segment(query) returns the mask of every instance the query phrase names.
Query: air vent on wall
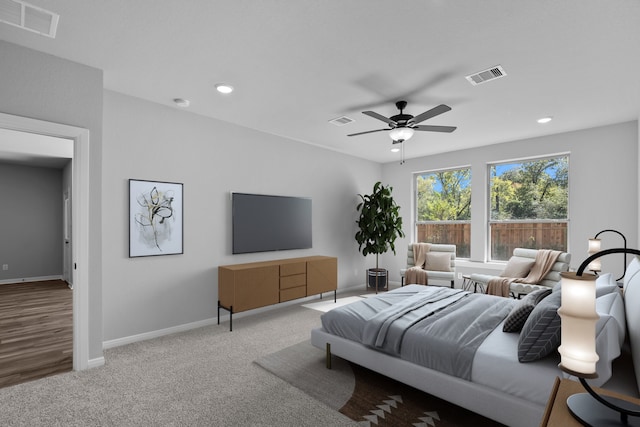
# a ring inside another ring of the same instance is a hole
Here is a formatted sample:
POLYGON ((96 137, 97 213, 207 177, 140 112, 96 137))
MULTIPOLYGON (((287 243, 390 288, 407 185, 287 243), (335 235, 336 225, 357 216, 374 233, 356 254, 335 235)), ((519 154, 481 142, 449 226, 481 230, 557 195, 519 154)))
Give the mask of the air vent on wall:
POLYGON ((492 80, 506 76, 506 73, 503 68, 499 65, 496 66, 465 77, 473 85, 477 85, 492 80))
POLYGON ((0 21, 7 24, 46 36, 51 38, 55 38, 59 19, 59 15, 20 0, 0 0, 0 21))
POLYGON ((330 120, 329 121, 329 122, 337 126, 341 126, 354 122, 354 120, 348 117, 344 116, 343 116, 330 120))

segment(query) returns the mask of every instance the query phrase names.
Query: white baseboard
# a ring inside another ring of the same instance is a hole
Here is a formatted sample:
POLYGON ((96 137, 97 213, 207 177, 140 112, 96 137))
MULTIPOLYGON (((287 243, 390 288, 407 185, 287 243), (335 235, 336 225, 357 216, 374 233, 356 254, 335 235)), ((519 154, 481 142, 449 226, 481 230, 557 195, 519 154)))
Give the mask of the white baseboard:
POLYGON ((108 349, 145 340, 151 339, 163 336, 186 331, 193 329, 212 325, 217 323, 217 318, 212 318, 167 328, 129 336, 103 342, 103 349, 108 349))
POLYGON ((60 274, 56 276, 43 276, 39 277, 21 278, 17 278, 0 280, 0 285, 7 284, 12 284, 25 282, 36 282, 40 281, 59 280, 64 280, 60 274))
POLYGON ((88 362, 87 370, 88 369, 104 366, 105 362, 105 361, 104 357, 100 357, 98 358, 90 359, 88 362))
MULTIPOLYGON (((103 341, 103 349, 109 349, 137 342, 155 338, 202 327, 214 325, 218 323, 217 317, 167 328, 124 337, 106 341, 103 341)), ((236 319, 246 316, 253 315, 291 305, 299 304, 318 299, 320 295, 314 295, 306 297, 263 307, 254 309, 244 312, 234 313, 233 317, 236 319)), ((229 313, 225 310, 221 310, 221 323, 229 320, 229 313)), ((364 284, 360 285, 356 285, 346 288, 342 288, 338 289, 338 293, 360 287, 364 288, 364 284)), ((331 291, 323 294, 325 296, 332 293, 331 291)))

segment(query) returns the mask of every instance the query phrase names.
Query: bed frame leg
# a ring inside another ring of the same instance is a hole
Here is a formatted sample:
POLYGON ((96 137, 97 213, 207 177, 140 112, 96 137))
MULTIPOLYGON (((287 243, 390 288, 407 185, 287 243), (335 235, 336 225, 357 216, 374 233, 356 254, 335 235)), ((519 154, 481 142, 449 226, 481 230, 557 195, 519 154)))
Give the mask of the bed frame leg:
POLYGON ((331 345, 330 343, 326 343, 326 368, 328 369, 332 369, 331 360, 331 345))

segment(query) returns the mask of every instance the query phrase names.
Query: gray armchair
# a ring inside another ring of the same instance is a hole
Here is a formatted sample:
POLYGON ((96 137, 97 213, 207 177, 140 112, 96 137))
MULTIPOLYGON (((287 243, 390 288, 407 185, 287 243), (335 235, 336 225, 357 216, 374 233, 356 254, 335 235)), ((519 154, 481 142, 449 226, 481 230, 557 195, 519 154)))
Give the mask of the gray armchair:
MULTIPOLYGON (((560 273, 568 270, 571 257, 571 254, 563 252, 559 256, 549 272, 545 275, 539 283, 535 284, 518 283, 514 282, 510 284, 510 294, 515 298, 519 298, 535 290, 540 289, 552 288, 561 280, 560 273)), ((515 265, 519 264, 525 267, 528 263, 530 269, 537 256, 538 250, 534 249, 516 248, 508 263, 515 265)), ((470 274, 470 280, 482 285, 486 290, 486 286, 491 279, 498 276, 482 274, 470 274)), ((504 271, 500 276, 503 277, 507 276, 504 271)), ((525 277, 527 273, 523 273, 521 277, 525 277)))
MULTIPOLYGON (((426 270, 427 272, 427 279, 442 280, 450 281, 451 287, 452 289, 454 287, 455 273, 456 249, 456 245, 444 244, 431 244, 430 249, 430 253, 444 253, 449 254, 450 258, 449 271, 426 270)), ((409 244, 407 254, 407 267, 400 270, 401 278, 401 285, 404 286, 404 280, 407 269, 415 266, 413 248, 413 244, 409 244)))

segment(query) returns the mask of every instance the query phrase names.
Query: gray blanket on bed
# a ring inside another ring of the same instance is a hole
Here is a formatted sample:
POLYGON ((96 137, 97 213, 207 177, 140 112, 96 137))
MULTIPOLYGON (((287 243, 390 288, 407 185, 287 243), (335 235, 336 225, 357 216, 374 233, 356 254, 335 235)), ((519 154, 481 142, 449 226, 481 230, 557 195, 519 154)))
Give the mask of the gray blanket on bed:
POLYGON ((363 330, 362 343, 369 346, 384 350, 399 356, 401 343, 406 330, 422 319, 455 302, 467 294, 467 292, 445 288, 430 288, 435 291, 430 293, 421 292, 407 298, 380 311, 367 322, 363 330))
POLYGON ((439 288, 429 292, 420 292, 400 302, 382 310, 368 320, 364 326, 362 340, 364 344, 400 357, 404 359, 451 375, 470 380, 473 360, 477 349, 491 331, 507 316, 513 305, 513 300, 477 294, 470 294, 459 289, 439 288))
POLYGON ((436 370, 471 381, 472 366, 476 351, 485 339, 506 317, 515 303, 514 299, 478 294, 470 294, 441 310, 425 317, 405 332, 400 353, 401 358, 436 370))

